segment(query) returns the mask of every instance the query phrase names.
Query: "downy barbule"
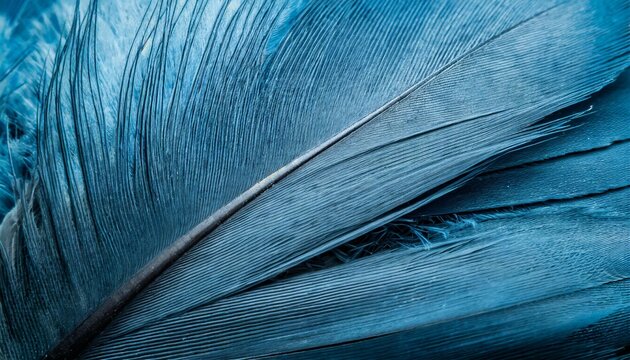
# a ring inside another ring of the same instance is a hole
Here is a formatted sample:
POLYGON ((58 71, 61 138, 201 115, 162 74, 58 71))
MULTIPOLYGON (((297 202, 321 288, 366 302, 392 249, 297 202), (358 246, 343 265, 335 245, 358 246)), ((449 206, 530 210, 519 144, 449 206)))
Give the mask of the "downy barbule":
POLYGON ((630 3, 626 0, 431 1, 335 0, 90 0, 3 1, 0 5, 0 255, 0 357, 7 359, 185 359, 280 358, 284 359, 439 358, 612 358, 630 354, 630 73, 625 72, 630 46, 630 3))

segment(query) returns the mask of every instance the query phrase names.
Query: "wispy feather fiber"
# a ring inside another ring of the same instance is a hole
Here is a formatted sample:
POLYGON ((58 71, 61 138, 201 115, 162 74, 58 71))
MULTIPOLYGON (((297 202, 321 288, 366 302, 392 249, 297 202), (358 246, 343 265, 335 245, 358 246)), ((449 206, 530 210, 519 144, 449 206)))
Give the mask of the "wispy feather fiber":
POLYGON ((623 354, 630 344, 626 325, 630 321, 629 132, 629 85, 630 5, 626 0, 532 1, 424 1, 192 0, 32 1, 2 9, 0 47, 7 55, 0 60, 0 357, 20 359, 42 358, 142 359, 275 357, 282 358, 396 358, 555 356, 600 358, 623 354), (405 220, 419 245, 396 241, 402 234, 382 229, 405 220), (344 246, 367 246, 379 250, 351 257, 342 256, 344 246))

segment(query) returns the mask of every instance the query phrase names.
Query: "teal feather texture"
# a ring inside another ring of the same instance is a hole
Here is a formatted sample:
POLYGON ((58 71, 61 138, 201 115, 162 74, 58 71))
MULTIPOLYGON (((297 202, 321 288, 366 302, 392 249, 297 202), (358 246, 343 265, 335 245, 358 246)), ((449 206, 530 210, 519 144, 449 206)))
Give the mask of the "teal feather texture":
POLYGON ((627 1, 406 1, 124 0, 30 1, 0 7, 0 46, 7 55, 0 62, 0 310, 0 356, 10 359, 67 358, 103 359, 360 358, 607 358, 626 355, 630 346, 630 238, 629 81, 630 5, 627 1))

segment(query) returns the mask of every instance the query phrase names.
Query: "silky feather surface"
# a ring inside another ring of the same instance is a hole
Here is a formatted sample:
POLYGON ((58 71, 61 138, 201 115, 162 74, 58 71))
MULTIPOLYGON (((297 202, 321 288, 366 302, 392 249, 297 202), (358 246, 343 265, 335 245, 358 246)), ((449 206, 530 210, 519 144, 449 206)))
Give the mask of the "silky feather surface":
MULTIPOLYGON (((514 92, 496 90, 490 99, 474 88, 498 88, 502 83, 508 87, 521 77, 520 69, 531 67, 539 72, 546 49, 523 47, 539 35, 536 31, 548 31, 566 9, 560 6, 527 22, 497 38, 461 60, 394 106, 263 194, 187 254, 134 301, 116 321, 115 327, 124 333, 171 315, 175 317, 182 315, 185 311, 241 290, 248 286, 264 280, 327 249, 396 217, 427 200, 422 194, 464 172, 480 161, 519 143, 515 138, 496 139, 505 129, 520 132, 522 121, 533 122, 552 110, 545 108, 549 99, 544 92, 517 98, 522 101, 522 112, 514 113, 512 108, 518 101, 514 92), (384 209, 390 210, 404 204, 406 208, 390 214, 383 214, 384 209), (497 108, 500 103, 509 106, 510 110, 497 108), (466 133, 466 140, 462 142, 455 139, 466 133), (493 77, 480 74, 495 71, 493 77)), ((552 74, 546 74, 544 79, 536 77, 530 84, 538 89, 552 74)), ((549 83, 549 92, 559 91, 558 83, 549 83)), ((556 60, 549 59, 550 71, 556 60)))
MULTIPOLYGON (((456 221, 435 225, 441 227, 429 250, 422 246, 377 254, 345 264, 265 285, 128 334, 115 333, 114 328, 99 336, 86 358, 131 358, 189 357, 222 358, 260 357, 309 359, 394 357, 411 359, 440 357, 491 358, 608 358, 620 355, 630 339, 627 330, 630 313, 629 293, 630 259, 626 250, 630 236, 628 198, 630 191, 627 151, 596 161, 588 160, 589 155, 619 147, 624 128, 630 125, 630 114, 625 108, 630 89, 626 71, 617 82, 578 106, 574 110, 592 106, 594 112, 571 122, 572 127, 559 137, 527 148, 499 159, 475 179, 484 179, 506 165, 518 186, 506 187, 499 181, 476 188, 474 179, 462 188, 438 201, 443 213, 458 213, 462 208, 471 213, 459 215, 456 221), (587 172, 599 174, 609 168, 616 169, 616 175, 601 176, 598 188, 583 186, 597 181, 580 182, 587 172), (555 189, 556 198, 541 202, 550 187, 555 189), (607 187, 611 177, 621 185, 607 187), (580 192, 566 184, 575 181, 580 192), (502 199, 509 199, 510 209, 506 208, 502 199), (564 168, 573 170, 556 176, 564 168)), ((437 208, 432 204, 417 210, 415 217, 430 214, 437 208)))
POLYGON ((579 344, 579 352, 566 338, 611 316, 619 315, 628 320, 628 307, 630 261, 625 250, 630 233, 627 200, 628 189, 609 195, 566 204, 549 206, 476 220, 475 226, 451 231, 448 240, 427 251, 421 247, 370 256, 350 263, 300 276, 225 299, 123 336, 106 334, 94 344, 86 358, 238 358, 282 355, 289 358, 376 358, 395 355, 409 358, 502 356, 516 357, 527 354, 516 351, 521 346, 533 355, 546 353, 566 356, 595 351, 611 356, 630 339, 623 328, 604 339, 600 349, 579 344))
MULTIPOLYGON (((626 100, 630 93, 626 71, 617 82, 578 107, 593 106, 594 114, 572 121, 573 127, 560 137, 519 151, 497 161, 477 179, 495 175, 498 169, 509 169, 513 186, 473 180, 460 189, 417 211, 416 216, 425 216, 440 209, 439 214, 463 212, 454 223, 441 229, 435 238, 434 256, 444 256, 444 244, 453 259, 467 258, 475 269, 468 275, 448 277, 447 283, 437 295, 410 297, 399 304, 428 303, 445 304, 451 310, 453 302, 469 300, 483 307, 496 301, 513 304, 505 307, 494 304, 478 312, 473 310, 462 315, 446 312, 446 316, 435 321, 433 312, 424 307, 409 311, 396 329, 386 330, 367 321, 356 326, 371 335, 350 340, 275 354, 272 358, 373 358, 393 356, 412 359, 421 357, 508 358, 624 358, 628 353, 630 311, 628 275, 630 260, 628 253, 628 194, 630 175, 627 151, 592 162, 587 155, 621 147, 630 119, 626 100), (511 261, 497 278, 482 271, 485 266, 501 265, 500 255, 472 261, 479 253, 501 244, 502 240, 485 247, 479 240, 484 239, 519 239, 519 245, 506 245, 505 252, 512 253, 511 261), (580 181, 590 172, 598 173, 609 166, 618 169, 618 174, 589 179, 596 187, 580 181), (541 288, 558 286, 559 294, 549 288, 543 298, 534 301, 524 300, 541 288), (555 168, 546 165, 558 164, 574 170, 558 176, 555 168), (512 292, 515 279, 525 284, 529 291, 512 292), (547 187, 557 188, 554 198, 547 197, 547 187), (606 188, 609 179, 620 182, 620 186, 606 188), (600 254, 595 256, 596 249, 617 243, 600 254), (590 257, 589 264, 581 263, 582 255, 590 257), (533 264, 547 256, 552 257, 542 261, 543 267, 533 264), (605 280, 596 286, 598 274, 605 280), (467 292, 480 283, 479 291, 467 292), (569 187, 570 179, 578 185, 569 187), (564 273, 574 265, 577 269, 564 273)), ((341 304, 332 299, 332 303, 313 311, 332 323, 335 317, 323 309, 341 304)), ((454 269, 428 267, 426 281, 434 281, 440 277, 430 275, 454 269)), ((302 340, 317 340, 317 333, 305 331, 302 340)), ((412 253, 419 249, 400 250, 392 254, 412 253)), ((348 325, 354 321, 351 314, 344 322, 348 325)), ((267 342, 274 337, 262 335, 267 342)), ((347 309, 354 313, 361 310, 347 309)))
POLYGON ((2 259, 2 342, 4 355, 27 358, 43 354, 94 310, 100 302, 169 244, 246 189, 301 154, 362 121, 366 123, 259 196, 182 259, 131 304, 113 327, 124 333, 136 331, 247 288, 321 252, 415 208, 432 197, 427 193, 466 173, 482 161, 546 133, 527 128, 542 117, 578 101, 611 81, 626 64, 628 7, 626 3, 574 2, 497 3, 477 2, 316 2, 99 2, 81 3, 44 81, 37 121, 37 177, 23 186, 20 198, 2 226, 3 242, 20 251, 2 259))
POLYGON ((590 115, 573 120, 569 129, 561 134, 556 134, 539 145, 509 154, 492 164, 484 173, 473 179, 460 190, 448 196, 441 198, 421 210, 424 215, 430 214, 434 215, 483 211, 551 200, 568 199, 625 187, 629 185, 627 175, 630 171, 630 148, 628 142, 630 138, 630 128, 627 114, 630 114, 630 104, 626 99, 630 98, 630 73, 626 70, 615 83, 604 89, 596 97, 567 110, 574 113, 585 109, 590 109, 590 115))

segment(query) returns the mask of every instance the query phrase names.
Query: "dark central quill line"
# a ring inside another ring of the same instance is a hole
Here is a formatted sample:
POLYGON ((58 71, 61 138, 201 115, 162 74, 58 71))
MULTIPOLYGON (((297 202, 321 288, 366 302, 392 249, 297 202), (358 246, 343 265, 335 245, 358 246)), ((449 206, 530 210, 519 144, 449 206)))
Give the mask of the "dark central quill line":
POLYGON ((508 28, 479 44, 440 69, 424 80, 415 84, 398 96, 333 137, 282 167, 247 190, 199 224, 186 234, 179 238, 168 248, 163 251, 149 263, 138 271, 134 276, 110 296, 86 319, 71 333, 45 355, 43 359, 71 359, 77 357, 88 345, 132 299, 189 250, 233 215, 276 183, 286 177, 312 159, 362 127, 378 116, 439 76, 496 39, 557 7, 556 5, 534 15, 508 28))

